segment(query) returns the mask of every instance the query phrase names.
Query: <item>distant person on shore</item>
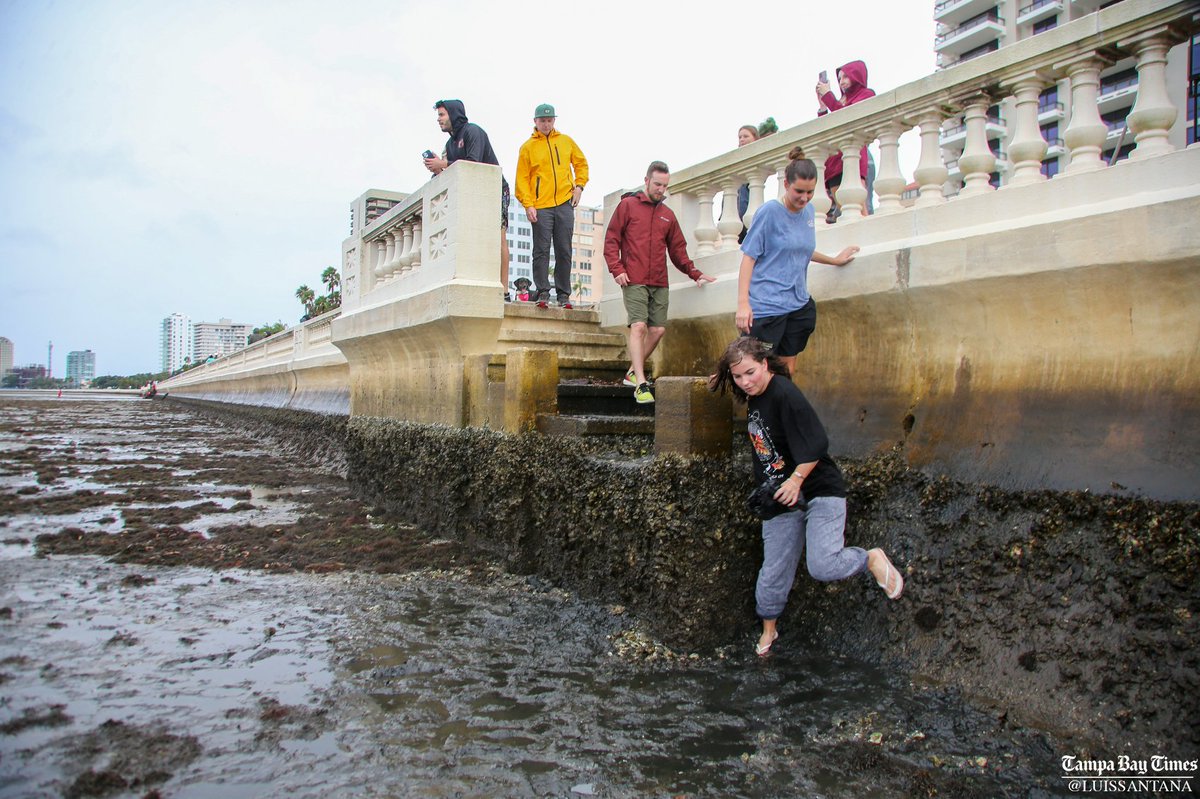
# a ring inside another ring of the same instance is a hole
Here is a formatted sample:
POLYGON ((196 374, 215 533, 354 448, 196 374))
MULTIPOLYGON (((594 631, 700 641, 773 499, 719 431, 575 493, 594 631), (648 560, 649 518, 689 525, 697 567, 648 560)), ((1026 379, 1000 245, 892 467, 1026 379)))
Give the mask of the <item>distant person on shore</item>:
MULTIPOLYGON (((818 81, 816 91, 819 104, 818 117, 875 96, 875 92, 867 86, 867 69, 863 61, 852 61, 837 70, 836 75, 842 96, 840 100, 832 93, 827 83, 818 81)), ((827 222, 833 224, 841 213, 836 194, 843 175, 842 155, 840 151, 826 158, 825 169, 825 185, 833 204, 827 215, 827 222)), ((859 166, 860 176, 867 188, 867 200, 863 210, 863 216, 874 212, 872 199, 874 175, 874 163, 865 145, 860 152, 859 166)))
POLYGON ((570 310, 571 277, 574 213, 588 179, 588 163, 582 151, 572 138, 556 130, 556 112, 551 104, 540 104, 534 111, 534 131, 519 149, 515 191, 517 199, 525 209, 533 230, 532 269, 539 309, 548 307, 550 289, 549 264, 551 243, 555 254, 554 286, 557 305, 570 310))
POLYGON ((634 387, 634 398, 639 403, 653 403, 654 399, 645 370, 645 362, 665 335, 669 295, 666 259, 668 253, 673 264, 699 286, 716 280, 697 269, 687 253, 685 238, 674 213, 664 202, 670 178, 668 166, 659 160, 649 164, 642 190, 625 194, 609 219, 605 235, 604 256, 609 270, 622 292, 629 326, 628 343, 631 364, 623 383, 634 387))
POLYGON ((853 260, 860 247, 850 245, 832 258, 815 250, 815 212, 810 202, 816 189, 817 170, 812 161, 803 157, 803 151, 797 146, 789 154, 789 162, 784 175, 784 192, 781 200, 769 200, 758 210, 741 249, 743 253, 739 274, 738 299, 735 321, 738 330, 768 344, 790 374, 797 355, 804 350, 816 324, 816 304, 808 290, 807 274, 810 261, 841 267, 853 260))
MULTIPOLYGON (((423 161, 427 169, 436 176, 458 159, 500 166, 487 134, 479 125, 469 122, 462 100, 439 100, 434 106, 436 111, 439 128, 450 135, 443 156, 424 157, 423 161)), ((511 299, 508 289, 509 251, 506 235, 510 200, 510 187, 502 173, 500 213, 501 221, 500 250, 500 284, 504 291, 505 302, 511 299)))
POLYGON ((763 624, 755 653, 765 657, 778 637, 777 622, 786 605, 800 558, 807 548, 807 569, 819 581, 832 583, 868 571, 891 600, 900 598, 905 580, 881 548, 868 550, 845 546, 846 484, 837 464, 828 453, 828 437, 815 411, 791 379, 785 364, 758 340, 741 336, 726 348, 709 383, 713 392, 730 390, 739 402, 747 402, 747 424, 756 488, 750 504, 762 521, 763 561, 756 583, 756 611, 763 624))

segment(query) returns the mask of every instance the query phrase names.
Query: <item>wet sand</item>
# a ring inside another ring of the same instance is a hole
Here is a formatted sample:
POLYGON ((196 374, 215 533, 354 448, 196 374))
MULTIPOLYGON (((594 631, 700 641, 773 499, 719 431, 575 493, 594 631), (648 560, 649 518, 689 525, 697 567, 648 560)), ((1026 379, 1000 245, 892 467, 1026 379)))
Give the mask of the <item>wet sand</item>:
POLYGON ((736 646, 703 656, 674 651, 646 637, 623 608, 584 602, 535 578, 508 574, 452 541, 433 538, 355 501, 341 480, 288 459, 212 419, 160 402, 15 400, 4 397, 0 407, 0 796, 223 797, 296 796, 641 797, 1061 796, 1060 746, 1048 734, 1009 726, 1002 715, 970 707, 947 692, 910 686, 877 666, 785 649, 763 662, 736 646))

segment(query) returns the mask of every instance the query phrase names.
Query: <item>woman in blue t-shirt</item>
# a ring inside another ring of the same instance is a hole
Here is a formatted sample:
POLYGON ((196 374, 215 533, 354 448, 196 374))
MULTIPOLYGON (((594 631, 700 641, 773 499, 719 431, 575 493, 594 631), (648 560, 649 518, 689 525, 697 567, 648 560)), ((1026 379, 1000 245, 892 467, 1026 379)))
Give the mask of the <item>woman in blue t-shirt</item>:
POLYGON ((757 210, 741 247, 743 254, 739 275, 738 304, 735 321, 739 330, 769 345, 791 372, 796 355, 804 350, 816 323, 816 308, 807 286, 807 269, 810 261, 841 267, 851 261, 860 249, 850 245, 833 258, 815 250, 814 210, 809 204, 815 191, 817 175, 815 166, 797 146, 789 153, 790 164, 786 167, 782 200, 771 200, 757 210))
POLYGON ((755 653, 765 657, 778 637, 776 623, 785 606, 801 555, 807 550, 807 569, 816 580, 828 582, 844 579, 868 571, 891 600, 900 598, 905 580, 881 548, 868 550, 845 546, 846 485, 840 469, 828 452, 828 438, 819 418, 798 387, 791 380, 783 362, 753 337, 742 337, 731 343, 720 359, 710 385, 715 392, 730 389, 737 400, 747 403, 747 424, 756 484, 776 487, 772 498, 778 506, 762 512, 763 562, 756 582, 756 610, 762 621, 762 632, 755 653))

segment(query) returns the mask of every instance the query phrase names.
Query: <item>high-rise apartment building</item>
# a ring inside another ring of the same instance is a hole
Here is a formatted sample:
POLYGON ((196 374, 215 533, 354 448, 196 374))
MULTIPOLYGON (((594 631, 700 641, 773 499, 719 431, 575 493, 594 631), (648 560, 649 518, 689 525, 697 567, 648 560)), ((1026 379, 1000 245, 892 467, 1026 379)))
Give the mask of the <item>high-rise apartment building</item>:
MULTIPOLYGON (((598 301, 603 287, 601 276, 605 269, 602 252, 603 232, 603 208, 579 206, 575 209, 574 228, 572 238, 572 256, 571 289, 572 301, 576 303, 593 303, 598 301), (601 247, 597 248, 595 236, 598 225, 601 247)), ((524 208, 515 202, 510 205, 507 236, 510 253, 509 286, 521 276, 532 281, 532 257, 533 243, 532 228, 524 208)), ((556 258, 551 248, 549 274, 552 280, 556 258)), ((551 291, 551 300, 556 299, 551 291)))
MULTIPOLYGON (((1123 0, 938 0, 934 5, 934 17, 938 25, 934 45, 939 69, 948 67, 1045 32, 1123 0)), ((1126 119, 1137 97, 1138 77, 1134 58, 1124 56, 1101 71, 1098 104, 1101 117, 1109 129, 1103 157, 1110 161, 1125 157, 1134 147, 1133 134, 1126 131, 1126 119)), ((1167 59, 1167 79, 1170 98, 1175 107, 1188 109, 1169 131, 1169 141, 1179 149, 1195 142, 1196 114, 1194 87, 1197 73, 1196 42, 1194 35, 1188 42, 1169 49, 1167 59), (1189 51, 1192 55, 1189 75, 1189 51)), ((1069 156, 1062 138, 1070 119, 1070 80, 1063 79, 1045 87, 1039 99, 1038 119, 1047 148, 1042 171, 1050 178, 1065 169, 1069 156)), ((993 175, 993 184, 1005 182, 1007 144, 1012 134, 1013 104, 1010 98, 989 109, 986 128, 991 149, 998 160, 998 172, 993 175)), ((943 127, 940 143, 951 167, 951 182, 962 182, 956 167, 956 154, 961 154, 967 134, 961 120, 949 120, 943 127)))
POLYGON ((95 353, 89 349, 82 351, 72 351, 68 353, 66 365, 66 378, 72 387, 87 387, 95 378, 95 353))
POLYGON ((195 359, 202 360, 211 356, 222 357, 246 347, 253 325, 238 323, 234 323, 229 319, 222 318, 218 323, 199 322, 194 325, 194 336, 193 351, 195 359))
POLYGON ((0 337, 0 379, 12 370, 14 362, 14 346, 12 341, 5 337, 0 337))
POLYGON ((193 360, 193 327, 189 317, 178 313, 174 313, 162 320, 161 327, 161 371, 174 373, 193 360))

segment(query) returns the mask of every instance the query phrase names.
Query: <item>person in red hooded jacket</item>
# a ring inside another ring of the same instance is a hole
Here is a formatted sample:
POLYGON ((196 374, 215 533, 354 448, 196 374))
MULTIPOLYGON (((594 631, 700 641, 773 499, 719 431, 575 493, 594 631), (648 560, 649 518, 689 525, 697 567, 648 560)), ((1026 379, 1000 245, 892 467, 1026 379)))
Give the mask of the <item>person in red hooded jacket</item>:
MULTIPOLYGON (((832 92, 826 82, 817 82, 816 93, 820 105, 818 116, 822 115, 875 96, 875 92, 867 86, 867 69, 863 61, 857 59, 842 66, 836 72, 842 96, 840 101, 832 92)), ((834 204, 827 215, 827 223, 833 223, 840 214, 840 207, 837 202, 836 193, 842 179, 842 154, 838 152, 825 159, 825 183, 827 191, 834 204)), ((866 146, 861 149, 859 163, 860 175, 867 187, 868 195, 864 215, 873 211, 871 200, 873 169, 866 146)))

